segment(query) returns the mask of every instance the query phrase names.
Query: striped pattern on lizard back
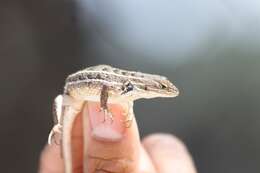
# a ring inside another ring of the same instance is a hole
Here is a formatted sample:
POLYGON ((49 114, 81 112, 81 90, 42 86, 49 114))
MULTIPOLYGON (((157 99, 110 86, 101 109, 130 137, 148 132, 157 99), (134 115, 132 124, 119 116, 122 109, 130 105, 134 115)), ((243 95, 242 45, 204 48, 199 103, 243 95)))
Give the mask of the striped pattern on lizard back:
MULTIPOLYGON (((162 76, 133 71, 129 71, 116 68, 106 65, 100 65, 96 66, 92 66, 68 76, 66 80, 65 88, 64 93, 69 94, 78 90, 85 88, 89 89, 89 91, 94 90, 98 90, 100 91, 105 84, 109 89, 110 96, 116 96, 131 97, 132 99, 158 97, 170 97, 178 95, 178 90, 172 83, 167 80, 167 78, 162 76), (130 83, 133 87, 133 91, 128 93, 122 94, 125 89, 125 85, 130 83)), ((91 94, 99 94, 99 92, 97 91, 94 93, 91 94)), ((87 92, 87 90, 84 91, 87 92)))

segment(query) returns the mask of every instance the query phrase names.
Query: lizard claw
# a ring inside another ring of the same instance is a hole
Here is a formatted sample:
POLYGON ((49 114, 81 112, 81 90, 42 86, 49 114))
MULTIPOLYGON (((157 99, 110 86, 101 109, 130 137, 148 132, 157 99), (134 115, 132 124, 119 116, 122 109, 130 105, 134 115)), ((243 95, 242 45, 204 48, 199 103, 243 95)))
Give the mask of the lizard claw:
POLYGON ((124 120, 120 120, 125 126, 125 128, 127 128, 131 127, 133 119, 134 118, 129 117, 131 118, 127 117, 127 113, 126 115, 126 119, 124 120))
POLYGON ((100 111, 103 111, 104 115, 103 123, 107 121, 107 117, 108 118, 110 119, 110 123, 112 124, 114 120, 113 121, 113 116, 111 112, 107 109, 103 108, 101 108, 100 111))
POLYGON ((130 119, 126 120, 122 122, 124 123, 126 128, 130 128, 132 124, 132 120, 130 119))

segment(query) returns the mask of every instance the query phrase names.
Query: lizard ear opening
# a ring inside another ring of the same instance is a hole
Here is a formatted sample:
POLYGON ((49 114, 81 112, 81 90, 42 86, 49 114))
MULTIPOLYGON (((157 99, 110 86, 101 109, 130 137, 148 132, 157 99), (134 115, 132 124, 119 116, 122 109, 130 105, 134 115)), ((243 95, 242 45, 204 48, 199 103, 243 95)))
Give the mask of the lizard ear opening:
POLYGON ((122 95, 127 93, 133 90, 134 88, 133 84, 129 81, 127 81, 127 82, 123 84, 122 88, 123 92, 120 94, 122 95))

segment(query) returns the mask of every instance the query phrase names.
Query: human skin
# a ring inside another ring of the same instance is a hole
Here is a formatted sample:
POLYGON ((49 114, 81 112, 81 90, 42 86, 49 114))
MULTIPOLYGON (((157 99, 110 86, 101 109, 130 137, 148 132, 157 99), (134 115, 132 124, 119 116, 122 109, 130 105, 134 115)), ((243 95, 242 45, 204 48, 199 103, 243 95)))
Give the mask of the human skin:
MULTIPOLYGON (((137 126, 135 118, 130 127, 126 129, 121 119, 124 119, 123 110, 119 105, 109 105, 109 109, 112 113, 114 117, 113 123, 106 121, 104 124, 102 117, 103 117, 102 112, 99 111, 99 103, 93 102, 87 102, 82 110, 77 117, 73 126, 72 135, 72 146, 73 168, 73 173, 82 173, 84 168, 82 162, 83 156, 83 127, 82 122, 83 116, 89 117, 87 122, 89 123, 85 133, 88 148, 85 161, 87 162, 87 171, 90 173, 168 173, 197 173, 191 157, 186 147, 179 139, 172 135, 160 133, 150 135, 146 137, 141 141, 139 137, 138 127, 137 126)), ((54 145, 47 145, 42 152, 40 159, 39 173, 64 173, 64 164, 61 155, 61 146, 53 144, 54 145)))

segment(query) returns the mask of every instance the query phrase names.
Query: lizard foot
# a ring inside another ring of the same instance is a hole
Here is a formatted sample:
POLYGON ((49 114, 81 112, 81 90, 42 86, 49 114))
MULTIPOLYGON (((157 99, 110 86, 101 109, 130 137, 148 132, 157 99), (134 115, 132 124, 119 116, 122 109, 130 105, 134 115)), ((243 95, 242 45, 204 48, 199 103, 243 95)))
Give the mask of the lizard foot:
POLYGON ((124 124, 126 128, 130 128, 132 124, 133 120, 133 118, 131 117, 127 117, 127 119, 123 121, 124 124))
POLYGON ((107 121, 107 119, 109 119, 111 124, 113 123, 114 119, 113 118, 113 114, 106 108, 102 108, 101 107, 100 112, 102 111, 104 114, 104 116, 103 123, 107 121))
POLYGON ((133 115, 132 115, 128 113, 123 113, 124 117, 125 115, 125 120, 121 120, 122 122, 123 124, 124 122, 125 128, 127 128, 131 127, 131 126, 133 119, 133 115))
POLYGON ((56 145, 60 145, 61 143, 61 126, 59 125, 55 125, 51 131, 48 137, 48 143, 49 145, 53 144, 53 141, 56 145))

